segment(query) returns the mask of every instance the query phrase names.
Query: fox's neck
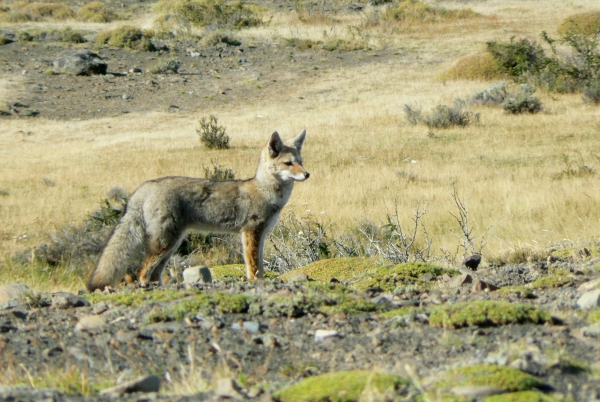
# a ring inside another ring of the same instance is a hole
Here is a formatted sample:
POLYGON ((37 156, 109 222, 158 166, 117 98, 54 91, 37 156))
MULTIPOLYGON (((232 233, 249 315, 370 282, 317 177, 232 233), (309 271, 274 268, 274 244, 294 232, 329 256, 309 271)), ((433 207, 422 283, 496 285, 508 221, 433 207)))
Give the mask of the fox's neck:
POLYGON ((292 192, 294 181, 281 181, 273 175, 267 172, 262 171, 259 169, 253 179, 257 187, 263 194, 270 204, 282 208, 288 201, 292 192))

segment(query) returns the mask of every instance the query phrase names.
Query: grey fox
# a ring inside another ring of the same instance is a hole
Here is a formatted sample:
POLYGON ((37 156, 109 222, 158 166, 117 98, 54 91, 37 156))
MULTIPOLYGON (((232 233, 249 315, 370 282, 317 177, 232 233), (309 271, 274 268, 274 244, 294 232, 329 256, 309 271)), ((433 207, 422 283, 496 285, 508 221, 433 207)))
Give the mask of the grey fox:
POLYGON ((292 142, 290 146, 285 145, 277 132, 273 133, 262 151, 255 177, 245 180, 213 181, 205 179, 186 177, 165 177, 145 182, 129 197, 125 210, 101 255, 98 263, 87 283, 89 292, 113 285, 125 276, 128 270, 137 263, 136 258, 143 251, 145 256, 137 271, 139 282, 145 286, 149 281, 161 281, 162 272, 169 259, 178 247, 188 229, 226 233, 241 233, 247 279, 263 278, 263 251, 265 238, 277 222, 280 212, 290 198, 294 181, 305 181, 309 176, 302 163, 301 150, 306 134, 305 129, 292 142))

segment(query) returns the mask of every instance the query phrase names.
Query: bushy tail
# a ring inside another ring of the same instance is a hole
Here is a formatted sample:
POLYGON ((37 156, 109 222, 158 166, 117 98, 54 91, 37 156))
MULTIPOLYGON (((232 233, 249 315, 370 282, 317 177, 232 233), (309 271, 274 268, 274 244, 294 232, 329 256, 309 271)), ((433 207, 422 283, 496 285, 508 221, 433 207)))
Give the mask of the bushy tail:
POLYGON ((144 230, 143 220, 140 214, 130 210, 125 213, 117 225, 102 253, 97 265, 94 271, 88 281, 86 286, 89 292, 99 289, 114 285, 117 281, 125 276, 129 267, 134 264, 143 246, 144 230))

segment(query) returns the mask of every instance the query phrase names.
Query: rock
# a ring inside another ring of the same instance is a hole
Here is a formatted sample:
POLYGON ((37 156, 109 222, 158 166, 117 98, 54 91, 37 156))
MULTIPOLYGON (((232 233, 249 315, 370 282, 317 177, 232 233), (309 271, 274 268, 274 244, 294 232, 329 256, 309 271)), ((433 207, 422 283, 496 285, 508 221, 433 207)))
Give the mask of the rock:
POLYGON ((100 392, 101 395, 118 396, 125 394, 140 392, 143 393, 156 392, 160 391, 161 379, 158 375, 149 375, 140 378, 123 383, 111 388, 106 389, 100 392))
POLYGON ((474 271, 476 271, 480 263, 482 258, 481 255, 475 254, 468 257, 463 260, 462 265, 473 270, 474 271))
POLYGON ((81 317, 75 327, 75 330, 81 332, 96 332, 101 330, 106 324, 106 320, 103 316, 99 315, 90 315, 81 317))
POLYGON ((104 301, 99 301, 101 302, 96 303, 93 308, 93 313, 96 314, 101 314, 109 310, 110 308, 110 306, 104 301))
POLYGON ((241 399, 245 399, 248 397, 232 378, 221 378, 217 380, 216 386, 214 391, 217 396, 222 398, 241 399))
POLYGON ((183 271, 183 278, 185 283, 192 285, 198 283, 212 283, 212 276, 210 270, 205 266, 197 266, 188 268, 183 271))
POLYGON ((58 59, 53 62, 53 66, 56 70, 56 72, 78 76, 85 75, 106 74, 108 65, 99 59, 98 55, 87 50, 80 50, 72 54, 67 55, 58 59))
POLYGON ((508 392, 503 388, 492 386, 474 386, 468 385, 466 386, 458 386, 451 389, 451 393, 452 393, 458 396, 463 396, 468 398, 477 399, 483 397, 501 394, 508 392))
POLYGON ((448 283, 450 287, 458 288, 465 284, 472 283, 472 276, 468 274, 462 274, 451 279, 448 283))
POLYGON ((310 279, 306 273, 301 272, 297 271, 299 272, 293 272, 286 275, 288 283, 289 282, 300 282, 298 283, 309 281, 310 279))
POLYGON ((63 309, 76 308, 78 307, 91 306, 90 302, 74 294, 66 292, 58 292, 52 294, 52 307, 63 309))
POLYGON ((374 298, 370 300, 375 304, 377 304, 385 307, 394 308, 395 306, 392 300, 393 300, 393 295, 389 294, 384 294, 374 297, 374 298))
POLYGON ((44 359, 49 360, 53 357, 64 351, 61 346, 56 346, 51 348, 47 348, 42 351, 42 355, 44 359))
POLYGON ((332 330, 316 330, 314 336, 315 342, 321 342, 326 339, 332 337, 336 337, 339 335, 338 331, 332 330))
POLYGON ((585 282, 578 287, 579 292, 580 291, 588 291, 593 290, 599 287, 600 285, 600 277, 598 277, 590 281, 586 282, 585 282))
POLYGON ((256 333, 258 332, 260 328, 260 324, 258 322, 252 321, 245 321, 240 326, 240 323, 236 323, 232 324, 232 329, 235 330, 245 330, 252 334, 256 333))
POLYGON ((12 299, 18 299, 22 295, 30 291, 30 289, 27 285, 23 284, 9 284, 7 285, 0 286, 0 303, 6 302, 12 299))
POLYGON ((596 338, 600 336, 600 323, 597 323, 592 325, 582 328, 582 332, 584 336, 588 337, 592 337, 596 338))
POLYGON ((129 70, 129 73, 141 73, 143 72, 142 69, 141 69, 137 67, 134 67, 129 70))
POLYGON ((498 287, 480 280, 476 280, 473 284, 471 290, 472 292, 476 292, 493 291, 498 290, 498 287))
POLYGON ((578 299, 577 304, 582 310, 589 310, 600 306, 600 288, 595 290, 586 292, 578 299))
POLYGON ((139 333, 138 331, 132 331, 120 330, 115 333, 114 339, 115 339, 121 343, 128 343, 133 341, 138 337, 139 333))

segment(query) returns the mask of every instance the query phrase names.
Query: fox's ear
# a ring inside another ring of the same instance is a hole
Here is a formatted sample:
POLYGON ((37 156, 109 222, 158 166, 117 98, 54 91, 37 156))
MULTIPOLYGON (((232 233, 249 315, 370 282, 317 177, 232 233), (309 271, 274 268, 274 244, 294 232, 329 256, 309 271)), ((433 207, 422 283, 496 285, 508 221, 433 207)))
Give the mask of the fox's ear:
POLYGON ((300 133, 299 133, 293 141, 294 146, 300 154, 306 135, 306 130, 304 130, 300 133))
POLYGON ((279 135, 278 132, 274 132, 271 136, 268 143, 268 147, 269 153, 271 157, 278 157, 281 152, 283 148, 284 144, 279 135))

